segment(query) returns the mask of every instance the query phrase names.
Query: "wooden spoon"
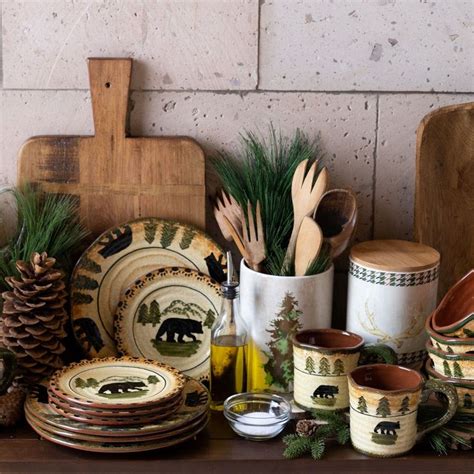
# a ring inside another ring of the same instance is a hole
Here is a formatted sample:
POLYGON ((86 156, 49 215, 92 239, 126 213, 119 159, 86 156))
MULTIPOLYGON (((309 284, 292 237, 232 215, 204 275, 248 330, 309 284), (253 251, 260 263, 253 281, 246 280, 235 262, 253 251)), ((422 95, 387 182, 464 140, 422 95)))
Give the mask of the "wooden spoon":
POLYGON ((294 254, 297 236, 304 217, 312 215, 317 205, 328 186, 328 172, 325 167, 321 170, 314 186, 313 181, 317 166, 317 162, 313 163, 305 177, 305 171, 309 160, 304 160, 298 166, 295 171, 292 182, 292 195, 294 218, 294 225, 285 257, 284 266, 286 266, 292 261, 294 254))
POLYGON ((295 252, 295 276, 304 276, 308 268, 317 257, 320 251, 323 241, 323 234, 317 223, 310 217, 304 217, 297 238, 295 252))
POLYGON ((331 246, 331 256, 334 258, 342 254, 347 247, 354 232, 357 220, 357 204, 355 195, 352 191, 344 189, 335 189, 329 191, 324 194, 314 214, 314 219, 318 224, 323 232, 324 240, 328 242, 331 246))

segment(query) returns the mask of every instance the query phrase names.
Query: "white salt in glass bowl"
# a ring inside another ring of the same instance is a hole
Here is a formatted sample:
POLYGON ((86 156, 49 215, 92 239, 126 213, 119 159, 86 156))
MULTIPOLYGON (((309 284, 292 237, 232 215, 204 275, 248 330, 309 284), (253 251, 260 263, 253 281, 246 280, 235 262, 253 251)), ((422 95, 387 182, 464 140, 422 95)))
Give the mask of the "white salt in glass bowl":
POLYGON ((270 439, 276 436, 283 430, 291 415, 291 404, 281 396, 271 394, 246 392, 234 395, 227 398, 224 403, 224 414, 234 432, 247 439, 257 441, 270 439))

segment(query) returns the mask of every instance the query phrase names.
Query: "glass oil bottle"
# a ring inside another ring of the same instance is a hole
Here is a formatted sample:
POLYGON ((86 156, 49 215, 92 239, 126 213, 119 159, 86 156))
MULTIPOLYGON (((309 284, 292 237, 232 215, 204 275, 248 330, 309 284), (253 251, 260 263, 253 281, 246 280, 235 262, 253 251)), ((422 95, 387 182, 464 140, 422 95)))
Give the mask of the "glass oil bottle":
POLYGON ((211 402, 211 410, 223 410, 223 404, 226 398, 236 393, 246 392, 247 382, 246 366, 247 348, 247 333, 244 322, 241 318, 239 312, 238 283, 233 280, 233 269, 231 253, 227 251, 227 281, 221 285, 222 301, 220 313, 212 328, 211 337, 211 376, 210 380, 211 402))

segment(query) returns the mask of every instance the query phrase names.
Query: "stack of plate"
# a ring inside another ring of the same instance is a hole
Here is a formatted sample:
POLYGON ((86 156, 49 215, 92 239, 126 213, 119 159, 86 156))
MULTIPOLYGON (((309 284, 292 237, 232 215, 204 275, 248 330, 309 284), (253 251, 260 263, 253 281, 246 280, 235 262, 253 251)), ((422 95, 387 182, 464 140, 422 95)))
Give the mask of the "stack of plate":
POLYGON ((51 379, 35 387, 27 398, 25 405, 26 418, 34 430, 44 438, 56 443, 82 450, 102 452, 134 452, 165 448, 192 438, 204 428, 208 421, 209 397, 207 390, 201 383, 185 376, 172 367, 149 360, 125 357, 98 359, 73 364, 54 374, 51 379))

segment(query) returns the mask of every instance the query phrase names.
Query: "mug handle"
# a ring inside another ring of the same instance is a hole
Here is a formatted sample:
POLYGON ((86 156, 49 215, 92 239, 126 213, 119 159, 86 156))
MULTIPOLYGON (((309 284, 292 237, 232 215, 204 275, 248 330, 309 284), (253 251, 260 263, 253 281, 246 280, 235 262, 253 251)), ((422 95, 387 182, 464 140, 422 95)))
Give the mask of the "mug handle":
POLYGON ((422 397, 422 399, 426 392, 439 392, 445 395, 448 400, 448 406, 446 412, 438 419, 430 421, 425 424, 418 427, 417 441, 426 434, 444 425, 451 420, 451 419, 455 414, 458 407, 458 396, 455 387, 449 384, 433 379, 431 379, 425 382, 422 397))
POLYGON ((4 368, 3 376, 0 382, 0 395, 4 394, 11 384, 16 371, 17 362, 16 355, 8 349, 2 348, 0 346, 0 360, 2 360, 4 368))
POLYGON ((390 364, 392 365, 397 364, 398 358, 396 353, 390 346, 383 344, 373 344, 365 346, 361 349, 361 356, 363 357, 374 356, 378 356, 382 358, 386 364, 390 364))

